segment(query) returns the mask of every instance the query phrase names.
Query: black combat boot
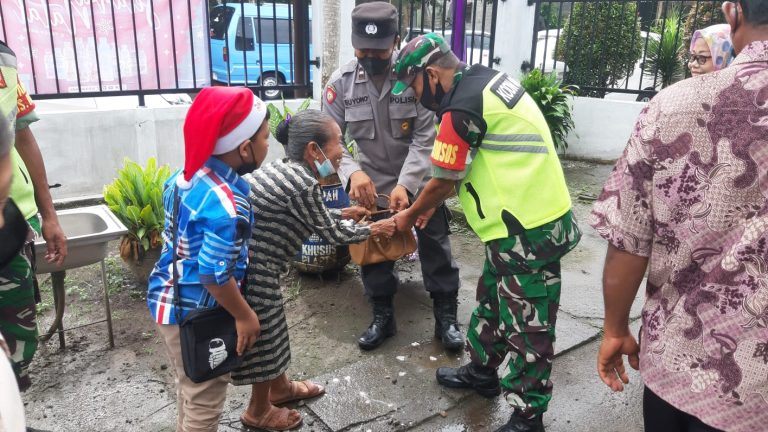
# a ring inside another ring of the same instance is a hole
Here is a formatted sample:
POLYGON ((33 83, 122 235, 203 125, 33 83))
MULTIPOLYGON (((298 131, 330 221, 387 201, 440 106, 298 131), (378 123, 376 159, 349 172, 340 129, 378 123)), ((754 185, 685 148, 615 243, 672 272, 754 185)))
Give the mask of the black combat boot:
POLYGON ((457 299, 458 291, 451 293, 433 293, 433 310, 435 318, 435 337, 440 339, 447 350, 458 351, 462 349, 465 343, 463 335, 459 328, 457 320, 457 299))
POLYGON ((394 309, 392 301, 392 296, 387 296, 383 297, 372 297, 371 302, 373 306, 373 321, 365 332, 359 337, 358 342, 359 347, 364 350, 373 350, 382 344, 386 338, 393 336, 396 332, 396 327, 394 315, 394 309))
POLYGON ((451 388, 473 388, 479 395, 489 398, 498 396, 501 392, 500 382, 495 369, 474 364, 470 362, 469 364, 456 368, 437 368, 436 377, 439 384, 451 388))
POLYGON ((500 428, 495 431, 498 432, 545 432, 543 424, 543 418, 542 414, 531 419, 526 419, 515 414, 513 414, 508 422, 500 428))

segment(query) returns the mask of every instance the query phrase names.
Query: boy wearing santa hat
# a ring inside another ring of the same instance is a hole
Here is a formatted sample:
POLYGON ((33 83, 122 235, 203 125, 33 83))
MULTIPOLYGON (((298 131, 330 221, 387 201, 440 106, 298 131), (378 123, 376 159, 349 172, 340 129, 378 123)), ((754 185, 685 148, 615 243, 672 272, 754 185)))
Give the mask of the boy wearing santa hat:
POLYGON ((165 342, 176 379, 177 395, 177 432, 216 431, 225 400, 229 374, 200 383, 193 383, 184 373, 178 324, 193 310, 222 305, 235 319, 238 339, 237 351, 240 356, 254 343, 260 332, 259 319, 242 296, 239 286, 244 277, 248 258, 247 240, 251 230, 252 215, 248 198, 249 185, 239 176, 257 169, 266 155, 269 135, 267 108, 248 88, 210 87, 201 91, 190 108, 184 124, 185 154, 184 168, 166 182, 163 198, 165 213, 164 245, 162 253, 149 279, 147 301, 151 313, 165 342), (173 254, 173 226, 177 226, 177 267, 179 276, 180 310, 174 305, 173 254), (177 222, 172 221, 174 198, 178 194, 179 199, 177 222))

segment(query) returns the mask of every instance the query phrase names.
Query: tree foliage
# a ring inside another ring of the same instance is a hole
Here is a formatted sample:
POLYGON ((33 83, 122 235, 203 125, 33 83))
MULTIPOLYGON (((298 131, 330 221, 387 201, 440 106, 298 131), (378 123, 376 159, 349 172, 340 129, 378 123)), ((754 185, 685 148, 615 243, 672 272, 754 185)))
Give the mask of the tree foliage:
MULTIPOLYGON (((568 67, 565 82, 583 87, 592 87, 605 88, 613 85, 631 73, 642 52, 642 41, 637 18, 637 5, 633 2, 581 2, 575 4, 559 39, 555 54, 556 60, 565 62, 568 67)), ((589 91, 590 96, 603 96, 602 91, 589 91)))

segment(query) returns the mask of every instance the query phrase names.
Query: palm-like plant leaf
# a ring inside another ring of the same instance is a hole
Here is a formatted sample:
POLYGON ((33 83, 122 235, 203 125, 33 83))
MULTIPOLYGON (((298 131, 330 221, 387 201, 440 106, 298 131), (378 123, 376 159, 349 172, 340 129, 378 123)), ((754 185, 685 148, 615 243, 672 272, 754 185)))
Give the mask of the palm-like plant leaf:
POLYGON ((644 72, 656 76, 663 88, 685 78, 685 67, 682 59, 685 52, 681 21, 681 15, 678 9, 672 8, 668 13, 666 19, 658 21, 653 30, 659 33, 659 39, 649 38, 647 52, 647 57, 644 63, 644 72))
POLYGON ((578 91, 578 86, 563 86, 556 73, 545 74, 540 69, 535 69, 523 77, 521 84, 529 95, 535 100, 546 120, 556 148, 561 151, 567 149, 567 137, 574 127, 571 104, 572 98, 578 91))
POLYGON ((150 158, 147 162, 145 169, 136 163, 126 159, 123 167, 118 173, 114 182, 104 187, 103 195, 108 206, 129 230, 129 236, 139 242, 144 250, 149 249, 150 245, 149 239, 157 236, 162 229, 165 215, 162 199, 162 193, 164 184, 170 176, 171 172, 167 165, 159 166, 154 158, 150 158))

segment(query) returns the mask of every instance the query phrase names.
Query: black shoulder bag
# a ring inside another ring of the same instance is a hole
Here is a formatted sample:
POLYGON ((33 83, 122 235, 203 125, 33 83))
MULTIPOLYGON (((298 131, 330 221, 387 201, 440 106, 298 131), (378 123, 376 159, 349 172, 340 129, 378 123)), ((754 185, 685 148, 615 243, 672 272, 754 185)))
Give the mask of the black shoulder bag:
POLYGON ((182 321, 181 316, 180 286, 177 263, 178 223, 178 211, 180 198, 177 186, 174 193, 173 214, 173 254, 174 302, 176 318, 180 328, 180 339, 183 365, 186 374, 194 383, 200 383, 228 373, 242 364, 242 357, 237 356, 237 333, 234 319, 228 311, 220 306, 210 308, 194 310, 182 321))

